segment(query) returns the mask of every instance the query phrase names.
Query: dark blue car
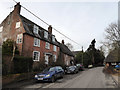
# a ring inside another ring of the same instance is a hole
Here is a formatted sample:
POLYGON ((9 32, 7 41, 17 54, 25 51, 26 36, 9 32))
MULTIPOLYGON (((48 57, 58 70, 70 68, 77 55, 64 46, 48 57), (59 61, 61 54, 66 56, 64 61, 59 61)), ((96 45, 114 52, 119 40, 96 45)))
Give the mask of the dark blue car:
POLYGON ((62 67, 58 66, 54 66, 56 67, 51 67, 47 68, 44 70, 43 71, 43 72, 36 75, 35 76, 35 80, 40 81, 49 81, 53 82, 57 79, 61 77, 63 77, 64 73, 64 69, 63 71, 62 67))

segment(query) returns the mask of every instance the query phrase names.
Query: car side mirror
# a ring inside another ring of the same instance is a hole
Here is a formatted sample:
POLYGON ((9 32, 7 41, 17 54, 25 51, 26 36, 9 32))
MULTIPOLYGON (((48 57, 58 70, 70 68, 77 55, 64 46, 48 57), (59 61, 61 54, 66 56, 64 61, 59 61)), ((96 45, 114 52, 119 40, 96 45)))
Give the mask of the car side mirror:
POLYGON ((54 72, 57 73, 57 71, 54 72))

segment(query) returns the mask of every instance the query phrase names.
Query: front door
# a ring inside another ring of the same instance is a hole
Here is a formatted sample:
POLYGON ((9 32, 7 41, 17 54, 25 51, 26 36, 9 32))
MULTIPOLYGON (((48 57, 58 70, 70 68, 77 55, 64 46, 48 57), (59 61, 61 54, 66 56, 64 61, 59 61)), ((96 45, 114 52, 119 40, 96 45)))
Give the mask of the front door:
POLYGON ((45 64, 47 64, 48 66, 49 60, 49 56, 45 54, 45 64))

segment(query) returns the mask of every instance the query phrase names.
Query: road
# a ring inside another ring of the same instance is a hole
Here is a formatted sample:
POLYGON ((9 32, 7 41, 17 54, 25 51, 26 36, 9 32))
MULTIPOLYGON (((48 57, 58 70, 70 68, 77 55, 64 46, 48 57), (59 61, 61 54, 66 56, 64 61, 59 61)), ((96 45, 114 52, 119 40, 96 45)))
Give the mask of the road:
POLYGON ((5 88, 20 88, 18 89, 23 90, 25 88, 34 88, 36 90, 40 90, 42 88, 115 88, 115 84, 111 76, 110 75, 106 75, 102 72, 103 68, 104 67, 97 67, 95 68, 87 69, 84 71, 83 71, 78 72, 80 73, 74 74, 65 75, 63 79, 60 79, 53 83, 43 82, 36 83, 34 80, 30 80, 30 81, 26 82, 22 81, 24 82, 14 84, 7 87, 5 88))
POLYGON ((75 78, 69 80, 62 83, 56 83, 43 87, 44 88, 114 88, 114 84, 115 85, 111 77, 109 76, 106 77, 104 73, 102 71, 103 67, 98 67, 96 68, 90 69, 86 71, 83 72, 76 77, 73 77, 75 78))
POLYGON ((54 83, 38 83, 25 86, 21 87, 24 88, 37 88, 37 90, 39 90, 41 88, 115 88, 115 84, 113 80, 110 75, 106 76, 103 72, 102 73, 103 67, 98 67, 96 68, 88 69, 84 71, 77 73, 79 74, 69 75, 65 75, 63 79, 60 79, 58 80, 54 83))

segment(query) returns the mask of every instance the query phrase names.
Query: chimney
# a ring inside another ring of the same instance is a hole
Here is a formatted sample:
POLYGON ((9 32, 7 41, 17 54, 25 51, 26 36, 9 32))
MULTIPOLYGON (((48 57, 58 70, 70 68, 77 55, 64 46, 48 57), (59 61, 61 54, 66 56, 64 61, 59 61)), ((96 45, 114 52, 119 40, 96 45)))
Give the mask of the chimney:
POLYGON ((62 40, 62 44, 64 44, 64 40, 62 40))
POLYGON ((14 7, 14 11, 16 14, 20 14, 21 6, 19 1, 14 7))
POLYGON ((49 24, 48 31, 51 35, 52 33, 52 26, 50 25, 49 24))

